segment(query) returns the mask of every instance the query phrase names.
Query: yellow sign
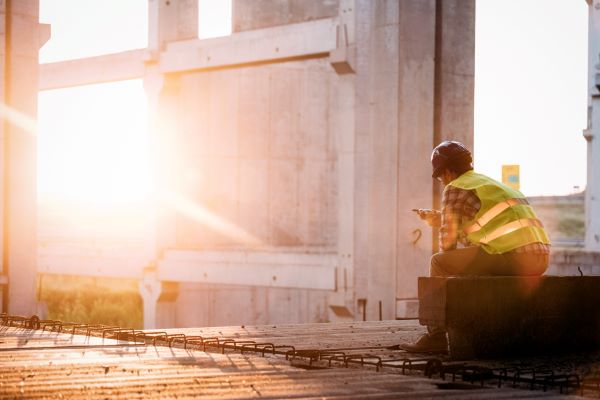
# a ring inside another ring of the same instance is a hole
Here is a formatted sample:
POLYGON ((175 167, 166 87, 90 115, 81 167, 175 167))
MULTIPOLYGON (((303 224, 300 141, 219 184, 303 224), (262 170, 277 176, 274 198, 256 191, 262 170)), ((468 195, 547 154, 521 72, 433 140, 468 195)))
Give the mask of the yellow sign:
POLYGON ((520 174, 519 165, 502 165, 502 183, 512 188, 519 190, 520 188, 520 174))

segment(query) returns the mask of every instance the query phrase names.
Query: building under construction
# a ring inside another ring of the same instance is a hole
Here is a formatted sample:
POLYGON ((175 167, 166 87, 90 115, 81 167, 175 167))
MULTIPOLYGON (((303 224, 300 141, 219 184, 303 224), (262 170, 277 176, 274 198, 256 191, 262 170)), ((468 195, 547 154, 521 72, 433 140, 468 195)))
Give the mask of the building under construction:
MULTIPOLYGON (((3 267, 9 284, 5 294, 5 310, 26 315, 37 312, 35 277, 51 274, 139 279, 146 327, 202 326, 241 323, 288 323, 416 317, 416 277, 425 274, 434 243, 410 210, 439 202, 429 171, 429 152, 440 138, 454 138, 473 146, 474 1, 256 1, 236 0, 232 2, 233 33, 226 37, 198 40, 198 1, 149 1, 148 48, 95 57, 38 65, 37 53, 44 40, 32 44, 32 35, 47 40, 51 28, 38 23, 38 1, 4 2, 7 105, 34 117, 37 91, 130 79, 142 79, 148 100, 153 142, 157 144, 152 160, 161 201, 157 202, 155 224, 146 231, 148 247, 138 253, 99 248, 89 254, 66 246, 42 247, 36 259, 35 173, 35 140, 7 140, 5 153, 10 155, 5 173, 7 256, 3 267)), ((7 137, 27 137, 23 126, 7 123, 7 137)))
MULTIPOLYGON (((6 0, 0 3, 0 66, 3 125, 0 145, 2 194, 2 314, 0 330, 0 397, 158 397, 282 397, 397 398, 431 397, 468 398, 515 398, 598 394, 598 354, 587 350, 598 346, 597 327, 587 329, 582 320, 562 317, 575 310, 592 321, 599 317, 593 306, 596 280, 563 284, 583 299, 555 303, 538 311, 544 320, 573 325, 547 341, 555 345, 573 333, 585 346, 570 343, 566 348, 584 350, 583 354, 550 359, 520 357, 498 361, 457 361, 451 357, 418 357, 398 349, 398 343, 414 340, 425 328, 418 326, 447 305, 434 304, 432 314, 419 307, 418 277, 427 275, 430 257, 438 244, 410 210, 422 207, 439 208, 441 188, 431 177, 430 152, 439 141, 452 138, 473 146, 475 0, 232 0, 232 35, 198 40, 198 0, 148 0, 148 47, 114 54, 43 64, 38 63, 38 50, 51 35, 51 27, 39 23, 39 0, 6 0), (38 91, 134 79, 143 79, 151 120, 153 178, 160 194, 139 246, 132 250, 104 243, 88 243, 75 247, 62 243, 39 246, 36 211, 36 139, 26 117, 36 118, 38 91), (39 294, 41 279, 54 275, 136 280, 143 305, 143 329, 48 319, 39 294)), ((600 49, 600 6, 589 0, 589 125, 583 134, 589 145, 585 249, 555 251, 552 269, 568 275, 591 274, 600 267, 596 186, 600 186, 595 166, 600 158, 596 137, 600 108, 596 66, 600 49)), ((550 298, 561 292, 550 281, 534 282, 550 298)), ((446 323, 460 315, 444 310, 446 323)), ((443 286, 450 305, 452 285, 443 286)))

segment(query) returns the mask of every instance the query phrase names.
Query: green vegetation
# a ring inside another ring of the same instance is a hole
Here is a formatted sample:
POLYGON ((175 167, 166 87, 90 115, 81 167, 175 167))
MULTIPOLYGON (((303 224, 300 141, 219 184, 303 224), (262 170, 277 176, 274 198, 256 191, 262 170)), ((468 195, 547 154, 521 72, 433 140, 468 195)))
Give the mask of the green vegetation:
POLYGON ((96 324, 115 325, 128 328, 141 329, 143 324, 142 301, 137 289, 136 281, 98 278, 80 278, 53 276, 45 275, 40 278, 38 291, 40 300, 46 303, 48 310, 48 319, 89 324, 96 324))
POLYGON ((559 220, 558 225, 558 230, 563 236, 568 237, 583 238, 585 235, 585 223, 583 218, 577 217, 564 217, 559 220))

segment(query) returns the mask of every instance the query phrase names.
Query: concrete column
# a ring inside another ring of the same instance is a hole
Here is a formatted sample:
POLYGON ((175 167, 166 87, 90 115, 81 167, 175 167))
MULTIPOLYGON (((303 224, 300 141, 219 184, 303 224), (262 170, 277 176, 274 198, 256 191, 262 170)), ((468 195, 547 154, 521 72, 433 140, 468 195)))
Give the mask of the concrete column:
POLYGON ((333 130, 335 134, 338 153, 338 203, 337 207, 338 217, 338 242, 337 246, 338 258, 337 280, 338 284, 336 291, 330 294, 328 301, 330 307, 329 320, 334 321, 357 318, 354 290, 354 189, 355 167, 355 121, 354 117, 356 76, 354 72, 356 56, 355 27, 355 0, 340 0, 339 9, 338 48, 330 56, 330 62, 339 75, 333 83, 333 95, 330 104, 333 130))
POLYGON ((161 256, 162 250, 174 246, 176 241, 175 214, 167 205, 169 192, 178 188, 176 183, 178 159, 176 146, 178 142, 177 127, 177 112, 179 88, 179 76, 174 74, 166 75, 159 72, 158 65, 158 58, 160 53, 170 41, 196 38, 198 34, 198 0, 149 0, 148 54, 144 84, 149 104, 149 111, 150 119, 149 124, 152 147, 152 157, 154 168, 154 178, 157 197, 157 220, 155 229, 156 235, 157 257, 161 256))
POLYGON ((587 141, 587 174, 586 197, 586 228, 585 247, 589 250, 600 251, 600 89, 600 1, 594 1, 588 0, 589 10, 588 73, 588 126, 584 133, 584 137, 587 141))
POLYGON ((591 97, 591 127, 586 131, 585 136, 587 143, 588 156, 587 177, 586 198, 585 202, 586 214, 585 246, 587 250, 596 251, 600 251, 600 136, 599 128, 600 126, 600 94, 596 93, 591 97))
POLYGON ((150 50, 161 51, 168 41, 198 38, 198 0, 148 0, 148 47, 150 50))
POLYGON ((360 299, 367 319, 387 319, 410 315, 399 315, 397 309, 410 310, 414 308, 400 302, 416 298, 417 275, 428 275, 428 266, 433 242, 428 227, 421 224, 410 210, 417 207, 432 207, 436 192, 430 174, 429 155, 436 141, 443 137, 461 140, 470 147, 473 143, 474 23, 474 0, 437 0, 370 1, 357 0, 356 104, 355 109, 355 217, 354 222, 356 299, 360 299))
POLYGON ((139 284, 139 289, 143 304, 143 329, 167 328, 175 326, 175 314, 173 309, 174 301, 178 298, 179 289, 176 283, 165 282, 159 281, 155 268, 147 268, 144 272, 143 277, 139 284))
MULTIPOLYGON (((158 66, 159 55, 170 41, 198 38, 198 0, 148 0, 149 22, 148 33, 148 55, 144 80, 144 84, 149 106, 149 126, 151 138, 151 157, 154 168, 155 197, 157 214, 154 230, 156 259, 160 259, 165 249, 176 246, 176 213, 168 206, 169 192, 178 188, 178 158, 177 145, 180 139, 177 133, 177 113, 179 89, 179 76, 174 74, 167 75, 160 73, 158 66)), ((144 328, 153 328, 160 326, 174 326, 174 313, 169 311, 173 304, 172 300, 164 304, 158 304, 162 294, 164 300, 164 284, 158 281, 154 273, 149 271, 140 284, 140 292, 144 301, 144 328)), ((172 289, 170 296, 177 296, 177 289, 172 289)))
MULTIPOLYGON (((465 144, 468 148, 473 149, 474 139, 474 80, 475 62, 474 58, 475 44, 475 0, 436 0, 436 54, 435 87, 434 146, 444 140, 457 140, 465 144)), ((442 187, 438 182, 434 182, 433 189, 433 208, 440 208, 442 187)), ((434 252, 438 250, 437 230, 433 230, 432 243, 434 252)), ((476 168, 476 154, 474 154, 476 168)))
POLYGON ((397 267, 396 294, 398 309, 395 316, 404 318, 415 317, 414 312, 417 308, 417 277, 427 275, 432 246, 430 230, 411 210, 415 208, 430 208, 432 204, 432 187, 433 183, 429 157, 433 144, 436 24, 435 12, 436 6, 435 0, 413 0, 400 2, 399 70, 398 117, 399 124, 398 163, 397 223, 398 227, 396 263, 397 267))
POLYGON ((475 61, 474 57, 475 47, 475 0, 437 0, 436 7, 436 65, 435 100, 434 142, 438 143, 443 140, 450 139, 460 141, 472 150, 474 138, 474 81, 475 61))
POLYGON ((157 327, 157 322, 156 310, 158 301, 160 297, 162 288, 161 283, 156 277, 156 272, 146 272, 139 285, 140 294, 142 298, 143 306, 143 325, 144 329, 153 329, 157 327))
MULTIPOLYGON (((356 48, 355 159, 355 208, 354 253, 356 300, 360 299, 360 312, 367 320, 390 319, 395 317, 395 290, 397 253, 398 179, 399 101, 399 33, 400 1, 388 1, 356 0, 356 48)), ((362 315, 355 316, 362 319, 362 315)))
POLYGON ((3 228, 2 233, 2 270, 8 277, 8 291, 3 292, 3 310, 13 314, 30 315, 36 312, 36 262, 37 256, 36 211, 37 207, 36 178, 36 168, 37 148, 35 122, 37 111, 38 73, 38 52, 40 45, 40 33, 38 0, 8 0, 0 3, 0 22, 2 26, 0 38, 0 75, 3 79, 0 92, 1 100, 7 107, 2 107, 1 148, 2 207, 0 214, 3 228))

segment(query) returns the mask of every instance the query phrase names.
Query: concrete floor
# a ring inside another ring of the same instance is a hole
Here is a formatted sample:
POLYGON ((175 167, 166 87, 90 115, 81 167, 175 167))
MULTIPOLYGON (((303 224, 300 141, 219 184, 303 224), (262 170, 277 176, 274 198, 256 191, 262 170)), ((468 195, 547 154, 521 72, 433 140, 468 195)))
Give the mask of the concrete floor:
MULTIPOLYGON (((450 371, 457 371, 468 364, 473 372, 476 366, 494 368, 518 362, 522 365, 520 378, 531 377, 532 370, 526 371, 525 365, 533 365, 534 360, 470 361, 466 363, 454 363, 443 356, 423 357, 409 354, 389 346, 414 339, 424 331, 415 321, 386 321, 350 323, 220 327, 170 330, 163 332, 136 331, 137 341, 109 339, 115 328, 103 331, 97 327, 87 336, 87 327, 78 327, 73 335, 71 326, 64 326, 61 333, 57 332, 58 324, 42 323, 39 330, 25 329, 22 322, 14 321, 11 326, 0 326, 0 398, 192 398, 445 398, 454 399, 477 398, 566 398, 559 387, 548 384, 545 391, 539 382, 532 386, 525 380, 507 381, 499 387, 497 379, 473 379, 474 383, 459 378, 475 377, 464 372, 453 377, 450 371), (443 380, 439 370, 425 367, 443 365, 446 372, 443 380), (183 333, 188 340, 184 350, 183 333), (172 339, 170 348, 165 338, 172 339)), ((570 364, 573 371, 580 367, 590 374, 600 366, 595 356, 580 357, 568 360, 553 359, 554 366, 570 364)), ((582 393, 587 396, 597 396, 590 383, 582 393)), ((121 339, 133 333, 129 330, 121 333, 121 339)), ((581 390, 571 388, 569 393, 582 394, 581 390)), ((536 362, 550 365, 549 359, 536 362)))

